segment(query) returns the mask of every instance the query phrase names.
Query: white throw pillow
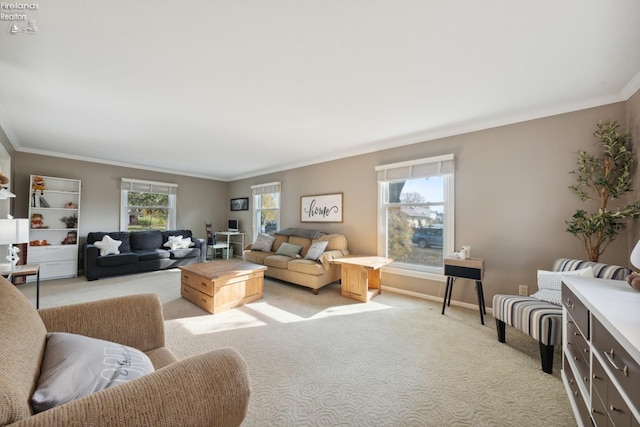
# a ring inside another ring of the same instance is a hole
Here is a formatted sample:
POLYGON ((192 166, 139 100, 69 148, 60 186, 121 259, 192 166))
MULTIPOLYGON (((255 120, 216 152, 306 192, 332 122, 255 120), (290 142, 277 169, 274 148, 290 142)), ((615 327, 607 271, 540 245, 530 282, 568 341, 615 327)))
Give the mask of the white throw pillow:
POLYGON ((251 249, 254 250, 266 252, 271 252, 273 244, 275 240, 275 237, 262 233, 258 233, 256 240, 251 249))
POLYGON ((101 241, 97 241, 93 244, 100 249, 100 255, 102 256, 110 254, 120 254, 119 247, 123 241, 115 240, 106 234, 101 241))
POLYGON ((47 333, 47 340, 40 374, 35 391, 32 397, 32 405, 35 412, 40 412, 103 389, 135 379, 154 371, 153 365, 149 358, 140 350, 120 344, 75 334, 60 332, 47 333))
POLYGON ((537 299, 558 305, 562 305, 561 286, 563 276, 593 277, 593 271, 592 267, 587 267, 583 269, 567 271, 552 271, 538 270, 538 291, 530 296, 537 299))
POLYGON ((325 250, 329 242, 327 241, 317 241, 312 243, 308 250, 306 256, 305 254, 305 259, 312 260, 317 260, 320 256, 325 250))
POLYGON ((167 241, 164 245, 172 250, 179 249, 185 249, 195 245, 195 243, 191 241, 191 237, 184 238, 180 235, 176 236, 169 236, 167 241))

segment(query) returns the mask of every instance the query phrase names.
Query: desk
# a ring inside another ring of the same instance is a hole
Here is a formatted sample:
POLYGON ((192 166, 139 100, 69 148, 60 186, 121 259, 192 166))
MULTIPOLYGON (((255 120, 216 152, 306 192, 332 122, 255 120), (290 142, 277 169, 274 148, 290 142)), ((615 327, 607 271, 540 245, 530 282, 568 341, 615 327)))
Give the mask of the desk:
POLYGON ((446 306, 450 304, 453 285, 456 278, 475 280, 481 324, 484 325, 484 316, 486 313, 482 283, 484 271, 484 260, 479 258, 470 258, 463 260, 447 256, 444 260, 444 272, 447 277, 447 280, 442 310, 442 315, 444 315, 446 306))
POLYGON ((36 308, 39 308, 40 279, 39 265, 35 264, 28 265, 18 265, 12 270, 0 270, 0 275, 7 278, 13 283, 16 277, 24 277, 34 275, 36 276, 36 308))
POLYGON ((226 259, 230 259, 229 255, 230 253, 229 249, 233 249, 233 245, 239 245, 240 249, 237 253, 241 254, 244 249, 244 234, 246 234, 242 232, 220 231, 215 233, 216 237, 216 242, 218 236, 226 236, 226 244, 227 248, 226 255, 226 259))
POLYGON ((341 265, 341 295, 345 297, 364 302, 368 302, 373 297, 381 292, 381 275, 380 268, 394 261, 388 258, 375 256, 366 256, 362 257, 356 256, 350 256, 333 260, 330 262, 341 265))

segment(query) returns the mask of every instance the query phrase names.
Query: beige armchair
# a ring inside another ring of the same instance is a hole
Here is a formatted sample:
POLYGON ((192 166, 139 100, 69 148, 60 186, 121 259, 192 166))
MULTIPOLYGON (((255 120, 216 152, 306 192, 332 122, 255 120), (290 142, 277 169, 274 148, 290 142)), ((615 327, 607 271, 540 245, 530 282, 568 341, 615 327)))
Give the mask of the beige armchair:
POLYGON ((155 294, 136 295, 74 305, 36 310, 15 286, 0 277, 0 412, 0 426, 239 426, 247 413, 250 391, 249 378, 246 363, 234 349, 224 348, 179 361, 165 345, 164 326, 161 303, 155 294), (119 343, 142 350, 152 361, 155 371, 139 378, 96 392, 34 415, 30 403, 39 375, 46 342, 46 334, 53 331, 70 332, 119 343))

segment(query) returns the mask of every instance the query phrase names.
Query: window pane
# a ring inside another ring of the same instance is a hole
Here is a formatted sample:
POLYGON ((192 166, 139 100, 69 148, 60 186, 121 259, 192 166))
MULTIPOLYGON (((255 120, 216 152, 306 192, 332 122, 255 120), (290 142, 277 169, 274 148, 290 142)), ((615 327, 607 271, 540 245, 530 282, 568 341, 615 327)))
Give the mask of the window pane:
POLYGON ((279 229, 278 219, 279 217, 279 193, 268 193, 254 196, 254 206, 256 206, 255 216, 256 220, 255 223, 258 229, 257 231, 261 233, 273 233, 279 229))
POLYGON ((127 196, 128 204, 128 223, 127 230, 132 231, 150 229, 155 229, 166 230, 169 211, 169 196, 166 194, 160 194, 129 191, 127 196))
POLYGON ((435 268, 443 268, 443 256, 445 189, 445 181, 443 176, 433 176, 425 178, 388 182, 388 203, 394 206, 387 206, 387 254, 396 262, 415 266, 435 268))

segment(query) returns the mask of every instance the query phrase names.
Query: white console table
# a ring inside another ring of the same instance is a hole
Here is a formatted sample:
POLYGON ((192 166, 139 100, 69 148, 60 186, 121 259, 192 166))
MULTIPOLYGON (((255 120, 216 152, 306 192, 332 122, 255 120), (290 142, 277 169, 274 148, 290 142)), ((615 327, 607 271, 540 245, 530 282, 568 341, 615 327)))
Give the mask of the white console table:
POLYGON ((565 276, 563 280, 562 296, 563 304, 563 364, 562 377, 579 426, 640 426, 640 292, 630 287, 625 281, 565 276))
POLYGON ((244 237, 245 233, 241 232, 220 231, 215 233, 217 242, 222 243, 223 239, 218 239, 218 236, 222 236, 226 242, 227 248, 226 255, 226 259, 229 259, 229 249, 234 248, 232 252, 242 255, 242 250, 243 252, 245 246, 244 241, 244 237), (239 247, 237 252, 234 247, 239 247))

